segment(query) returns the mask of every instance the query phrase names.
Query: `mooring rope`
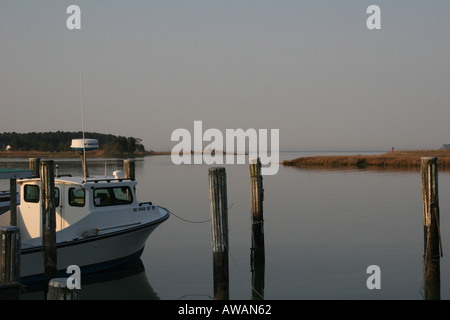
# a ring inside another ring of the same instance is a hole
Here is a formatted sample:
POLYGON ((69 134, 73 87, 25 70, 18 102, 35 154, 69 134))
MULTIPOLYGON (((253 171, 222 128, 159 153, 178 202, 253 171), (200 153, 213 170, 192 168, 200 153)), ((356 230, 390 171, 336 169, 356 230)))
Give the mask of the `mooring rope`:
MULTIPOLYGON (((181 220, 190 223, 204 223, 209 222, 212 220, 210 219, 199 221, 195 221, 186 219, 179 216, 174 213, 170 210, 164 207, 162 207, 166 210, 172 215, 181 220)), ((230 209, 238 202, 246 190, 251 180, 248 180, 244 187, 240 193, 233 202, 227 209, 229 210, 230 209)))
POLYGON ((194 293, 192 294, 186 294, 180 297, 175 299, 176 300, 182 300, 187 297, 198 296, 202 297, 206 297, 212 300, 214 300, 214 298, 207 294, 200 294, 194 293))
MULTIPOLYGON (((181 220, 190 223, 204 223, 209 222, 212 220, 211 219, 200 221, 194 221, 183 218, 177 215, 171 211, 166 208, 163 209, 165 209, 172 215, 181 220)), ((228 206, 228 210, 232 208, 240 199, 246 190, 251 180, 249 179, 246 183, 242 190, 230 206, 228 206)), ((260 294, 248 280, 245 280, 252 290, 252 292, 255 292, 263 301, 264 299, 263 295, 260 294)), ((239 271, 240 272, 242 272, 237 263, 237 262, 227 246, 228 253, 235 266, 239 271)), ((177 299, 179 300, 194 295, 200 295, 202 294, 187 294, 177 299)), ((263 223, 263 221, 259 221, 257 222, 253 222, 253 224, 256 224, 263 223)), ((208 295, 202 295, 210 298, 212 298, 208 295)))
POLYGON ((241 197, 245 191, 247 187, 251 180, 248 180, 246 184, 239 195, 238 196, 234 201, 228 208, 229 209, 235 205, 241 197))
POLYGON ((182 218, 166 208, 163 209, 165 209, 172 215, 181 220, 189 223, 203 223, 210 222, 211 220, 211 219, 200 221, 194 221, 182 218))

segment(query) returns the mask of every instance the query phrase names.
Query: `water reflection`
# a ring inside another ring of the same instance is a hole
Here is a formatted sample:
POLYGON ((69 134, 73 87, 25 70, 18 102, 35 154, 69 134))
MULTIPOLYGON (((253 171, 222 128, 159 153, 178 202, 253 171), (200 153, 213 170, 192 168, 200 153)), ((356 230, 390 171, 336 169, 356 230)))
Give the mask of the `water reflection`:
POLYGON ((264 251, 256 251, 251 247, 251 253, 250 257, 251 265, 252 291, 251 300, 264 300, 265 278, 265 255, 264 251))
MULTIPOLYGON (((152 287, 147 278, 144 265, 140 259, 136 259, 123 265, 104 271, 81 276, 81 289, 79 297, 80 300, 158 300, 161 299, 152 287)), ((42 285, 33 285, 25 288, 26 292, 21 294, 20 300, 42 300, 43 294, 42 285)))
MULTIPOLYGON (((261 264, 251 261, 251 275, 249 271, 249 221, 250 205, 248 189, 230 212, 231 250, 236 267, 231 268, 230 285, 232 299, 256 299, 260 296, 266 299, 424 299, 420 292, 424 275, 422 203, 419 170, 334 168, 316 170, 281 166, 278 175, 264 177, 266 193, 264 208, 268 213, 265 217, 266 260, 261 264), (365 284, 367 279, 366 267, 373 264, 380 265, 382 272, 382 290, 368 290, 365 284)), ((211 237, 209 224, 184 224, 178 219, 171 219, 152 235, 141 258, 153 286, 157 290, 156 299, 211 299, 212 285, 211 237)), ((210 217, 206 165, 174 166, 169 157, 146 157, 144 161, 136 158, 137 191, 139 200, 150 199, 162 204, 181 217, 189 220, 202 221, 210 217)), ((93 285, 98 292, 88 299, 109 299, 110 293, 115 295, 111 299, 125 299, 143 292, 139 299, 148 294, 146 274, 138 274, 129 278, 117 279, 117 287, 106 282, 93 285), (136 283, 136 287, 119 283, 128 279, 136 283), (118 296, 117 290, 123 290, 128 296, 118 296)), ((227 166, 229 194, 233 200, 248 180, 248 166, 227 166)), ((114 170, 122 170, 122 159, 88 159, 92 175, 96 175, 109 174, 114 170)), ((80 159, 56 159, 61 174, 81 174, 80 159)), ((450 266, 447 259, 441 259, 441 299, 447 299, 450 288, 445 272, 450 266)), ((442 195, 450 193, 450 175, 446 172, 439 176, 439 187, 442 195)), ((22 161, 3 159, 1 167, 28 168, 28 158, 22 161)), ((449 226, 444 215, 441 226, 443 245, 449 241, 449 226)), ((440 199, 441 208, 447 211, 450 206, 450 198, 443 195, 440 199)), ((283 157, 291 159, 299 156, 290 154, 283 157)), ((38 292, 35 299, 43 299, 38 292)))

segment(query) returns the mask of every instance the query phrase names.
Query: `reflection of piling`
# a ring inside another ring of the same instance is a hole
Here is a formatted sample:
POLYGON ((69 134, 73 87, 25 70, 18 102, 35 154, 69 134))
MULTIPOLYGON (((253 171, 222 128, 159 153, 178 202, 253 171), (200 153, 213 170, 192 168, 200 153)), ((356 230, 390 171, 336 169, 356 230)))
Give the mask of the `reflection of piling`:
POLYGON ((79 294, 80 290, 78 289, 69 289, 67 285, 67 278, 53 278, 55 279, 51 279, 48 285, 48 289, 47 300, 78 300, 79 298, 79 294))
POLYGON ((228 258, 228 217, 227 196, 226 173, 225 168, 219 167, 209 168, 209 182, 210 200, 212 223, 212 235, 213 257, 214 292, 214 300, 229 300, 229 281, 228 258))
POLYGON ((252 300, 261 300, 264 298, 265 268, 265 258, 263 214, 263 202, 264 198, 263 179, 261 173, 261 163, 259 158, 257 159, 250 159, 249 164, 251 183, 251 197, 252 219, 252 239, 251 258, 252 280, 252 300))
POLYGON ((20 274, 21 240, 19 227, 15 226, 7 226, 3 227, 0 227, 0 248, 1 252, 0 259, 0 299, 18 299, 20 292, 20 274))
POLYGON ((41 203, 42 213, 42 246, 44 261, 45 299, 47 295, 49 281, 56 276, 57 268, 56 236, 55 190, 54 175, 54 161, 50 160, 41 162, 41 197, 42 205, 41 203))
POLYGON ((252 300, 264 300, 265 276, 265 261, 264 252, 260 253, 256 252, 252 249, 251 257, 251 261, 252 283, 252 300))
POLYGON ((430 300, 440 299, 440 257, 442 254, 440 251, 441 244, 440 243, 439 212, 438 181, 437 157, 422 157, 421 162, 422 192, 423 206, 424 232, 424 257, 425 271, 424 275, 425 279, 425 299, 430 300))

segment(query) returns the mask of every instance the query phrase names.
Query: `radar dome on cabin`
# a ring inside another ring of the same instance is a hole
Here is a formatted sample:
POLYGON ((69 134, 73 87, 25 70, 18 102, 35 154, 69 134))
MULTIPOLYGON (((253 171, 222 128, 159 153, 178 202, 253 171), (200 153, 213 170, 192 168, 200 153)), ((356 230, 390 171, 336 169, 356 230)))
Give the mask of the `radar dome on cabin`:
POLYGON ((88 151, 95 150, 99 148, 98 141, 97 139, 72 139, 72 141, 71 148, 77 151, 81 151, 85 150, 88 151), (83 144, 83 140, 84 142, 84 147, 83 144))

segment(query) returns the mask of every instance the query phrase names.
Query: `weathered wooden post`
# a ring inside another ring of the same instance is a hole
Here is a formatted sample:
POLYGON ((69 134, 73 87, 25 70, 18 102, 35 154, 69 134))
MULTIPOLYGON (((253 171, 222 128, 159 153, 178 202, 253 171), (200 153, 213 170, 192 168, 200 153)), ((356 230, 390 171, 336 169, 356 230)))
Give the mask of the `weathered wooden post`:
POLYGON ((35 178, 39 178, 40 176, 40 158, 29 158, 29 167, 30 169, 33 173, 33 177, 35 178))
POLYGON ((440 218, 439 209, 438 180, 437 157, 422 157, 421 162, 422 194, 423 204, 424 238, 425 290, 425 299, 430 300, 439 300, 441 296, 440 289, 440 256, 442 256, 441 247, 441 240, 439 224, 440 218))
POLYGON ((252 300, 260 300, 264 299, 265 267, 265 254, 264 235, 263 202, 264 198, 263 179, 261 172, 261 163, 259 158, 255 159, 249 159, 249 164, 251 184, 251 197, 252 219, 252 244, 250 262, 251 260, 252 280, 252 300))
POLYGON ((131 160, 125 160, 123 161, 124 171, 124 175, 126 179, 136 180, 135 179, 135 161, 131 160))
POLYGON ((263 184, 263 178, 261 174, 261 163, 259 158, 255 159, 250 159, 249 162, 251 185, 251 196, 252 218, 252 247, 254 251, 260 253, 264 253, 264 247, 263 208, 264 193, 263 184))
POLYGON ((47 300, 79 300, 79 295, 80 289, 74 289, 76 288, 70 289, 67 285, 67 278, 54 278, 49 281, 48 285, 48 289, 47 300))
POLYGON ((209 181, 210 203, 212 222, 212 235, 213 257, 214 292, 214 300, 229 300, 229 271, 228 252, 229 248, 228 233, 228 216, 227 195, 226 172, 224 167, 214 167, 209 169, 209 181))
POLYGON ((13 226, 17 226, 17 179, 10 179, 10 225, 13 226))
POLYGON ((21 245, 20 228, 16 226, 4 226, 0 228, 0 247, 1 251, 0 260, 0 299, 18 299, 20 292, 20 279, 21 245))
POLYGON ((56 234, 56 223, 55 202, 54 204, 55 196, 54 169, 54 161, 51 160, 41 162, 41 170, 40 174, 41 180, 41 200, 42 222, 42 246, 44 262, 44 270, 45 288, 44 290, 45 298, 47 297, 48 285, 49 281, 56 276, 57 268, 56 234))

